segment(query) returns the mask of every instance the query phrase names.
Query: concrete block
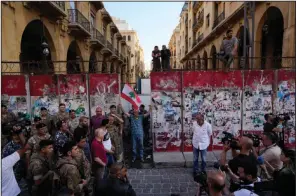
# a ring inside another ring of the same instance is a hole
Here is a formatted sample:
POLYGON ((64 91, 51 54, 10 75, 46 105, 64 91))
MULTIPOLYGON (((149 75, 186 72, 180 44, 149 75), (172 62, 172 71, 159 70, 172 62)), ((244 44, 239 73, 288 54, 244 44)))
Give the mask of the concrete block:
POLYGON ((182 152, 153 152, 153 157, 154 163, 156 168, 165 168, 180 167, 184 167, 185 165, 185 159, 182 152))

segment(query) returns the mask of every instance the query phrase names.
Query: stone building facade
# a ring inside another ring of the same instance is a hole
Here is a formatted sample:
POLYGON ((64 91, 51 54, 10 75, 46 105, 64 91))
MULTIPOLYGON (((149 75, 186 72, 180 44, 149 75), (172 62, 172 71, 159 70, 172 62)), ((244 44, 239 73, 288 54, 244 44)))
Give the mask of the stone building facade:
POLYGON ((103 3, 99 1, 81 2, 75 1, 53 2, 2 2, 2 72, 10 72, 19 73, 34 72, 34 67, 24 67, 25 62, 47 62, 46 66, 54 73, 87 73, 121 73, 122 82, 130 81, 130 73, 129 68, 131 59, 131 49, 123 38, 118 28, 105 8, 103 3), (49 54, 43 53, 44 43, 48 46, 49 54), (10 66, 8 62, 21 62, 10 66), (74 61, 74 65, 70 63, 74 61), (76 66, 75 70, 72 68, 76 66))
POLYGON ((138 36, 136 31, 132 29, 126 21, 119 18, 112 17, 115 23, 119 28, 119 30, 123 37, 123 41, 124 39, 129 47, 130 45, 131 51, 131 62, 129 68, 128 66, 130 73, 130 79, 131 77, 130 83, 131 83, 133 87, 135 83, 136 85, 137 79, 137 78, 143 74, 144 70, 144 56, 143 49, 140 44, 138 36))
POLYGON ((181 63, 180 62, 181 53, 180 40, 180 30, 178 25, 174 30, 169 42, 169 48, 171 52, 171 56, 170 61, 171 68, 176 69, 178 69, 182 67, 181 63))
MULTIPOLYGON (((222 68, 222 63, 216 59, 219 52, 222 41, 228 29, 233 29, 233 35, 237 37, 239 41, 237 55, 234 62, 234 68, 239 68, 243 55, 244 31, 247 33, 246 43, 251 46, 252 26, 252 21, 250 16, 248 19, 249 30, 244 28, 244 2, 239 2, 235 1, 229 2, 196 2, 185 2, 180 15, 180 23, 179 23, 181 39, 181 62, 184 68, 195 69, 215 69, 222 68)), ((295 14, 296 16, 295 2, 255 2, 254 37, 254 50, 250 46, 246 50, 248 59, 247 66, 255 68, 278 68, 295 66, 295 56, 296 50, 295 46, 296 40, 296 27, 295 14), (277 65, 274 63, 277 58, 281 59, 277 65)), ((249 16, 249 10, 246 14, 249 16)))

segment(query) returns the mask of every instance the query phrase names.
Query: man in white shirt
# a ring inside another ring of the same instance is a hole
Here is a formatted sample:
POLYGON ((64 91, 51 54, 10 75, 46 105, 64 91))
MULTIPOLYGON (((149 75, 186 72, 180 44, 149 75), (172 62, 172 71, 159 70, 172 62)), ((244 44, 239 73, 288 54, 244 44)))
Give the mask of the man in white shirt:
POLYGON ((193 166, 194 177, 199 171, 198 162, 199 154, 200 152, 202 161, 201 166, 201 171, 205 173, 206 163, 206 157, 207 149, 210 143, 210 138, 212 134, 212 128, 210 124, 206 121, 204 119, 204 115, 203 115, 199 113, 196 117, 196 121, 193 122, 193 138, 192 142, 193 146, 193 152, 194 168, 193 166))
POLYGON ((19 161, 21 156, 23 156, 26 150, 23 148, 6 157, 2 159, 2 169, 1 167, 2 173, 2 195, 12 196, 16 196, 20 194, 21 191, 17 183, 13 170, 13 166, 19 161))

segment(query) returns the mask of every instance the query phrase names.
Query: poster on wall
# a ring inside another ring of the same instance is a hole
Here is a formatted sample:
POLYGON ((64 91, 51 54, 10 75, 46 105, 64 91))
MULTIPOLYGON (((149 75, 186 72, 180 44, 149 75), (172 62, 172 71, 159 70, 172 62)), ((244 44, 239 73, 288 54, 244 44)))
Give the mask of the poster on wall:
POLYGON ((90 99, 91 115, 95 115, 95 112, 97 107, 101 107, 106 114, 110 112, 110 109, 109 109, 111 105, 116 105, 116 107, 119 103, 120 98, 119 85, 119 79, 118 74, 90 74, 90 89, 89 91, 90 95, 90 99))
POLYGON ((151 73, 151 83, 152 89, 151 96, 153 109, 152 114, 152 129, 154 137, 154 147, 155 151, 180 151, 182 143, 181 112, 181 72, 160 72, 158 73, 151 73))
POLYGON ((76 116, 89 116, 89 110, 86 83, 86 75, 84 74, 76 74, 74 75, 59 75, 59 83, 60 99, 61 103, 65 103, 66 107, 66 112, 68 112, 71 110, 75 110, 76 116))
POLYGON ((286 121, 284 128, 285 144, 286 147, 293 148, 296 146, 296 142, 295 138, 296 134, 296 115, 295 111, 296 103, 296 88, 295 90, 296 82, 296 72, 293 70, 279 70, 278 73, 278 85, 277 94, 274 101, 274 110, 275 114, 280 115, 285 115, 290 117, 290 120, 286 121))
POLYGON ((213 99, 213 119, 212 123, 213 131, 213 149, 217 150, 223 148, 223 143, 222 145, 221 140, 224 136, 223 132, 227 132, 231 134, 236 137, 240 135, 241 125, 241 109, 242 85, 243 87, 242 80, 242 75, 241 71, 223 72, 219 71, 214 73, 213 78, 214 78, 213 87, 214 91, 215 91, 213 99))
POLYGON ((57 75, 36 75, 34 76, 29 76, 30 91, 31 100, 32 116, 33 119, 36 116, 40 116, 40 111, 41 107, 43 107, 47 108, 50 115, 55 115, 58 111, 59 103, 57 86, 58 82, 58 78, 57 75))
MULTIPOLYGON (((184 104, 183 110, 184 114, 183 119, 183 147, 185 152, 193 151, 192 150, 193 123, 198 113, 204 114, 205 120, 211 124, 212 124, 213 112, 213 108, 212 101, 214 96, 212 74, 213 76, 213 71, 198 71, 196 72, 183 72, 183 106, 184 104)), ((211 150, 211 144, 208 150, 211 150)))
POLYGON ((1 79, 2 84, 1 97, 2 104, 6 105, 9 112, 12 112, 18 116, 23 117, 30 118, 27 102, 26 81, 24 76, 16 75, 3 75, 1 79))
POLYGON ((272 86, 274 79, 274 72, 271 70, 252 70, 244 72, 244 83, 243 106, 243 132, 252 131, 263 131, 263 125, 265 121, 264 118, 264 114, 272 112, 272 104, 273 86, 272 86))

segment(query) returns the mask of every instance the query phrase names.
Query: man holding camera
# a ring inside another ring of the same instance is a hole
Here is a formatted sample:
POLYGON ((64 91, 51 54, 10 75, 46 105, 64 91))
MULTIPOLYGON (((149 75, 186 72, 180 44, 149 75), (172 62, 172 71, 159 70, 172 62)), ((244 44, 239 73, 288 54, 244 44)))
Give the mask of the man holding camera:
POLYGON ((196 117, 196 121, 193 122, 193 138, 192 142, 193 146, 193 160, 194 162, 193 173, 195 177, 199 171, 198 163, 199 153, 201 154, 201 161, 202 159, 201 166, 201 171, 205 173, 206 163, 206 157, 207 149, 210 143, 210 138, 212 134, 212 128, 210 124, 206 121, 205 122, 203 114, 199 113, 196 117))

